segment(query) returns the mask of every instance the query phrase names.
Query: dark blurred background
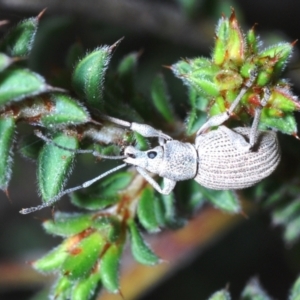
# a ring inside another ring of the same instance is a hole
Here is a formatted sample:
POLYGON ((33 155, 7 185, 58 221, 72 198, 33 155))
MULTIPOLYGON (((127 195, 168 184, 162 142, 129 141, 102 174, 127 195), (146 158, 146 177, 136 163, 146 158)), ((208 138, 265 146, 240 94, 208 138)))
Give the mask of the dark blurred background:
MULTIPOLYGON (((186 96, 186 88, 162 65, 170 65, 184 57, 208 56, 213 46, 214 29, 221 14, 230 15, 230 6, 235 8, 238 19, 245 30, 257 23, 257 31, 265 42, 273 43, 281 40, 292 42, 300 37, 300 2, 292 0, 281 1, 271 0, 260 1, 256 0, 231 1, 203 0, 196 1, 174 0, 157 1, 151 0, 88 0, 84 1, 76 0, 0 0, 0 20, 8 20, 13 24, 27 17, 36 16, 44 7, 48 9, 42 18, 35 47, 29 60, 30 67, 47 78, 53 76, 63 63, 69 45, 78 39, 86 49, 92 49, 100 45, 113 43, 124 36, 125 38, 114 54, 112 61, 112 66, 124 55, 132 51, 141 51, 137 80, 141 91, 145 94, 149 93, 149 84, 156 73, 161 72, 165 75, 172 100, 175 104, 177 114, 184 118, 189 108, 183 100, 186 96)), ((206 299, 215 291, 228 286, 233 298, 237 299, 247 281, 254 276, 258 277, 263 287, 276 299, 287 299, 288 291, 300 271, 300 248, 298 243, 288 248, 282 241, 280 228, 273 228, 267 212, 255 207, 255 213, 250 214, 249 219, 243 219, 228 230, 223 230, 211 237, 210 242, 195 249, 191 258, 179 265, 166 277, 137 299, 206 299)), ((29 299, 46 284, 49 278, 30 272, 24 263, 39 257, 60 241, 45 234, 40 225, 43 219, 51 217, 51 210, 46 210, 34 215, 24 216, 17 213, 21 208, 38 204, 39 200, 37 193, 34 162, 25 161, 16 152, 16 161, 13 168, 13 176, 9 191, 9 200, 4 194, 0 194, 0 299, 29 299)), ((295 53, 286 76, 294 83, 294 89, 296 96, 300 91, 300 81, 298 65, 299 57, 299 45, 296 44, 295 53)), ((91 167, 83 176, 78 178, 75 171, 69 183, 70 187, 97 174, 97 169, 91 167)), ((63 201, 58 205, 59 209, 69 209, 68 201, 63 201)), ((1 35, 10 25, 0 28, 1 35)), ((20 134, 27 129, 19 127, 20 134)))

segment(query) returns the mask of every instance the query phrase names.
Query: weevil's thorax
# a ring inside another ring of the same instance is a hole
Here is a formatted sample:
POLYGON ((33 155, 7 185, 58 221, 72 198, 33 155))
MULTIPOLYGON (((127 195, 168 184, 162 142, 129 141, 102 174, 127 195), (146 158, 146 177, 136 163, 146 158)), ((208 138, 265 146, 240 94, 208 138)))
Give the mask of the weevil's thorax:
POLYGON ((183 143, 176 140, 167 141, 163 146, 164 148, 164 159, 163 159, 159 174, 160 176, 176 181, 180 181, 194 178, 196 176, 197 172, 198 163, 197 158, 197 152, 195 148, 192 144, 187 143, 183 143))

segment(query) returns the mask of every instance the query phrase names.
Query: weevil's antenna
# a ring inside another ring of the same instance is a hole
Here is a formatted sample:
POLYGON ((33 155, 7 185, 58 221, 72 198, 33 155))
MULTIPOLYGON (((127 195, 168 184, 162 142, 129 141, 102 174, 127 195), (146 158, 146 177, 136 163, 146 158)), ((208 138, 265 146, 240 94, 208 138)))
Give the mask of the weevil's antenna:
POLYGON ((51 143, 57 147, 64 150, 79 154, 84 154, 89 153, 96 157, 106 159, 117 160, 126 158, 127 157, 123 155, 121 156, 115 156, 103 155, 98 152, 95 150, 85 150, 79 149, 81 150, 76 149, 72 149, 67 147, 62 146, 58 144, 46 136, 39 130, 35 130, 34 133, 39 138, 47 143, 51 143))
POLYGON ((127 166, 127 164, 125 163, 110 170, 90 180, 85 182, 81 185, 71 188, 65 190, 61 192, 56 196, 47 202, 38 206, 33 207, 29 208, 25 208, 20 211, 21 214, 28 214, 42 209, 51 206, 56 202, 63 196, 70 193, 74 192, 80 189, 86 188, 88 187, 97 181, 118 170, 127 166))

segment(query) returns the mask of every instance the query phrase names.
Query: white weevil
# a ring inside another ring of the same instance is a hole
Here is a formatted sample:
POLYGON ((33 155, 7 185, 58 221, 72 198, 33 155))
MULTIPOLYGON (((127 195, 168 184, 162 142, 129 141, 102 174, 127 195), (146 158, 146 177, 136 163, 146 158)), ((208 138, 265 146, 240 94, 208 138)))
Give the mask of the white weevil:
MULTIPOLYGON (((262 107, 266 104, 270 96, 269 88, 264 88, 264 96, 261 102, 261 106, 256 109, 252 127, 239 127, 231 129, 220 125, 229 118, 245 93, 255 80, 256 74, 251 74, 250 78, 230 107, 227 112, 210 118, 198 131, 196 135, 195 144, 180 142, 146 124, 132 123, 107 116, 101 116, 105 119, 136 132, 145 137, 158 137, 159 146, 147 151, 141 151, 132 146, 125 147, 124 156, 114 157, 118 159, 122 158, 125 163, 79 186, 65 190, 46 203, 39 206, 21 210, 21 213, 26 214, 53 204, 64 195, 89 186, 107 175, 128 165, 133 165, 140 174, 161 194, 168 194, 174 189, 176 182, 190 179, 194 179, 200 184, 208 188, 217 190, 240 189, 250 187, 270 175, 276 168, 280 160, 280 150, 276 133, 272 131, 258 131, 258 125, 262 107), (163 188, 152 178, 150 173, 156 174, 163 178, 163 188), (206 132, 211 126, 219 126, 218 129, 206 132)), ((107 158, 112 158, 103 156, 93 151, 93 155, 107 158)), ((81 153, 86 153, 91 151, 82 149, 81 153)), ((49 141, 46 137, 39 135, 43 139, 49 141)))

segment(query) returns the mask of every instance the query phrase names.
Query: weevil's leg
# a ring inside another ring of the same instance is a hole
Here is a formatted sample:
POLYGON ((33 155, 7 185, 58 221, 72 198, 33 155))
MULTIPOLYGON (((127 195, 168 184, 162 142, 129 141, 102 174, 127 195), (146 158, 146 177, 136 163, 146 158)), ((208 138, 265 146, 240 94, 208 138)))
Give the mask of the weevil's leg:
POLYGON ((201 128, 197 131, 197 135, 201 134, 213 126, 218 126, 222 124, 227 120, 228 120, 241 100, 242 98, 255 81, 257 77, 257 71, 252 71, 248 80, 245 85, 241 90, 240 92, 227 111, 221 114, 213 116, 210 118, 208 120, 205 124, 203 124, 201 128))
POLYGON ((92 179, 83 183, 84 184, 71 188, 67 189, 61 192, 56 196, 50 200, 45 203, 35 207, 27 208, 21 210, 20 213, 23 214, 28 214, 44 208, 47 207, 54 205, 61 197, 67 194, 69 194, 81 189, 89 187, 89 186, 110 174, 118 170, 127 166, 127 164, 123 164, 121 165, 116 167, 92 179))
POLYGON ((146 170, 140 167, 136 167, 136 170, 153 186, 159 193, 167 195, 173 190, 176 184, 176 181, 171 180, 164 177, 163 180, 163 188, 160 187, 158 183, 154 180, 146 170))
POLYGON ((77 149, 73 149, 66 147, 60 145, 55 142, 46 136, 39 130, 35 130, 34 133, 36 136, 43 140, 47 143, 50 143, 61 149, 78 154, 85 154, 89 153, 98 158, 107 159, 123 159, 127 157, 125 156, 113 156, 103 155, 96 151, 97 150, 86 149, 88 150, 77 149))
POLYGON ((129 122, 112 117, 100 114, 102 118, 109 121, 113 123, 129 129, 138 133, 145 137, 156 137, 160 139, 168 140, 172 140, 172 138, 171 137, 156 129, 149 125, 136 123, 134 122, 129 122))
POLYGON ((218 130, 221 131, 223 131, 229 138, 232 144, 236 149, 240 151, 245 152, 249 151, 251 149, 251 145, 250 144, 241 134, 237 133, 234 131, 225 126, 220 126, 218 130))
POLYGON ((55 142, 45 135, 39 130, 34 130, 34 134, 42 140, 46 142, 47 143, 55 145, 56 147, 70 152, 79 153, 88 153, 92 154, 93 150, 82 150, 74 149, 63 146, 60 145, 55 142))
POLYGON ((263 108, 267 103, 271 96, 271 91, 269 87, 266 87, 262 90, 264 91, 264 95, 260 102, 260 105, 255 109, 255 113, 253 122, 250 130, 249 137, 249 142, 246 141, 243 136, 226 127, 227 126, 220 126, 219 129, 226 133, 232 142, 232 143, 237 150, 246 151, 250 150, 255 144, 257 139, 258 127, 260 120, 261 112, 263 108))
POLYGON ((267 103, 271 96, 271 91, 269 87, 266 87, 262 90, 264 91, 264 95, 260 102, 260 106, 259 106, 255 109, 255 113, 249 136, 249 142, 252 148, 255 145, 257 137, 258 127, 260 120, 261 112, 263 108, 267 103))

